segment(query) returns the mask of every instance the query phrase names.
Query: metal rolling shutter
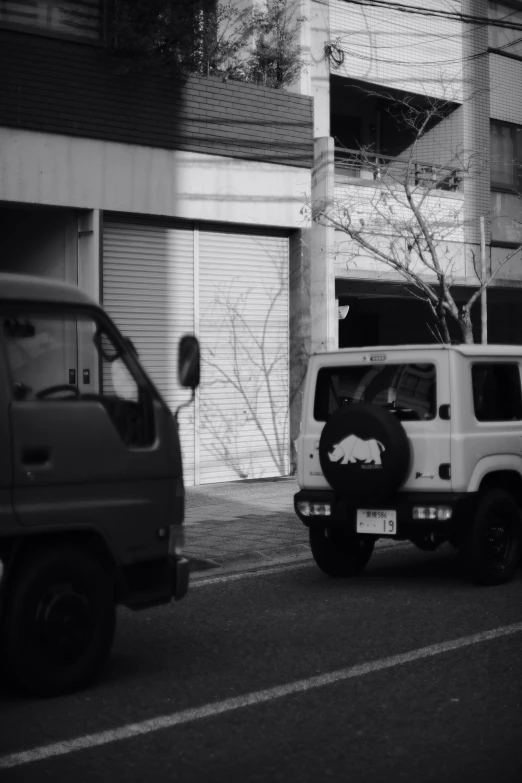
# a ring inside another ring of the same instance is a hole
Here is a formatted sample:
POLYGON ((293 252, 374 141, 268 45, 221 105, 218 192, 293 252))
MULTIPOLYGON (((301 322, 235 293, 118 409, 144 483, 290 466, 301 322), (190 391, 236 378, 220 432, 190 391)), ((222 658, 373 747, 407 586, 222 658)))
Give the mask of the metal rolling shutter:
POLYGON ((199 332, 202 349, 202 375, 199 400, 200 436, 199 442, 200 482, 207 483, 238 479, 287 475, 289 468, 289 436, 288 429, 289 387, 288 238, 280 236, 201 229, 199 236, 199 332))
MULTIPOLYGON (((132 222, 106 219, 104 223, 103 256, 103 304, 122 332, 133 340, 144 366, 173 411, 188 398, 189 393, 178 386, 177 372, 178 342, 182 334, 194 331, 194 232, 191 224, 170 227, 153 222, 132 222)), ((180 429, 185 481, 187 485, 194 484, 194 459, 195 449, 194 406, 190 405, 180 413, 180 429)))

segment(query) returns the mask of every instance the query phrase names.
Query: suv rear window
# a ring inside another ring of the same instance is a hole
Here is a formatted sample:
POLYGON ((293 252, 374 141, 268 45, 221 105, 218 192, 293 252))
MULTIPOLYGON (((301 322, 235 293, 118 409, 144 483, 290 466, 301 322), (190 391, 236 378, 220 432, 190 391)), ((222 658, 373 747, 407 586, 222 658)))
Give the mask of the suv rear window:
POLYGON ((322 368, 318 374, 314 407, 314 418, 319 421, 325 421, 342 406, 366 402, 379 405, 394 413, 400 420, 426 420, 435 418, 436 406, 436 370, 433 364, 388 364, 377 366, 358 366, 322 368))
POLYGON ((514 421, 522 419, 522 406, 519 364, 513 363, 477 363, 472 366, 472 381, 475 416, 478 421, 514 421))

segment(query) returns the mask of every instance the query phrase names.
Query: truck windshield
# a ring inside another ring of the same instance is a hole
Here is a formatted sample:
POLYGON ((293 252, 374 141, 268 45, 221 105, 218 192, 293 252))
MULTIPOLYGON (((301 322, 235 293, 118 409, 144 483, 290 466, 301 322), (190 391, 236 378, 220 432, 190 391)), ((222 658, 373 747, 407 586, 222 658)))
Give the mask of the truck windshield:
POLYGON ((426 420, 434 418, 436 409, 436 370, 433 364, 388 364, 383 366, 357 366, 322 368, 318 374, 314 407, 314 418, 319 421, 325 421, 337 410, 341 407, 362 402, 369 402, 385 408, 402 420, 426 420))

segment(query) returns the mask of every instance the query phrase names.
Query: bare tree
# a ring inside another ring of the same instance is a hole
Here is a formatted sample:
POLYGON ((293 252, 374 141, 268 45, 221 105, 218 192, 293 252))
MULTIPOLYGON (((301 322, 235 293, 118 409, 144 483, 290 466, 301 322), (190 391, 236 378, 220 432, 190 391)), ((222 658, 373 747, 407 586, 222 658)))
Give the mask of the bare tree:
POLYGON ((234 293, 234 285, 217 291, 210 317, 215 327, 215 343, 207 342, 203 356, 203 370, 211 367, 213 380, 207 380, 205 386, 207 401, 201 407, 201 422, 204 429, 212 435, 209 447, 214 456, 226 464, 241 478, 252 476, 257 466, 252 454, 246 455, 239 447, 239 441, 244 442, 244 428, 254 426, 275 469, 283 475, 287 472, 288 454, 289 401, 287 384, 288 362, 288 329, 279 330, 277 311, 287 292, 287 266, 275 260, 278 281, 264 291, 266 310, 262 317, 252 315, 252 290, 247 290, 240 294, 234 293), (213 409, 212 402, 212 385, 219 386, 222 399, 233 401, 233 408, 213 409))
POLYGON ((453 320, 459 327, 462 340, 467 343, 473 343, 471 308, 506 263, 522 248, 522 244, 508 253, 496 267, 482 275, 479 263, 479 253, 470 246, 467 250, 477 278, 477 287, 465 303, 457 303, 454 294, 455 281, 466 262, 464 236, 465 221, 461 201, 445 197, 445 192, 458 190, 466 178, 476 176, 487 163, 487 150, 466 151, 459 148, 447 152, 443 163, 424 163, 419 160, 419 151, 428 135, 437 124, 445 120, 456 106, 451 101, 408 97, 402 98, 379 95, 395 107, 389 109, 411 142, 399 157, 387 157, 367 147, 343 151, 340 162, 348 174, 372 179, 375 187, 347 188, 333 200, 311 203, 309 212, 314 221, 331 226, 344 234, 346 239, 339 251, 350 268, 356 267, 360 260, 370 258, 382 268, 398 273, 410 287, 414 295, 426 303, 436 317, 436 338, 443 342, 450 342, 448 321, 453 320))

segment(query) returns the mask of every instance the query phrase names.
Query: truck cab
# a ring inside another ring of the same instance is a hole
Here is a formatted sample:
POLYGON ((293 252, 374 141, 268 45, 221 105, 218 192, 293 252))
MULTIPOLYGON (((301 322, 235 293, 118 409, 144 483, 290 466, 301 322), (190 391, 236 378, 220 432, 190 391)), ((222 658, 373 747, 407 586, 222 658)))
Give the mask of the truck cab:
MULTIPOLYGON (((101 667, 109 652, 115 632, 117 604, 137 609, 182 599, 188 588, 188 561, 182 556, 184 499, 181 450, 176 419, 143 368, 131 342, 122 335, 103 309, 78 289, 65 284, 28 276, 0 274, 0 652, 3 670, 10 682, 31 693, 49 695, 73 690, 87 684, 101 667)), ((199 348, 196 338, 187 335, 180 341, 179 382, 193 391, 199 382, 199 348)))

